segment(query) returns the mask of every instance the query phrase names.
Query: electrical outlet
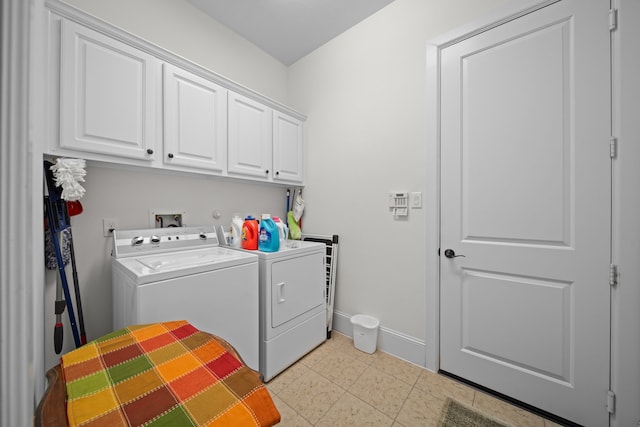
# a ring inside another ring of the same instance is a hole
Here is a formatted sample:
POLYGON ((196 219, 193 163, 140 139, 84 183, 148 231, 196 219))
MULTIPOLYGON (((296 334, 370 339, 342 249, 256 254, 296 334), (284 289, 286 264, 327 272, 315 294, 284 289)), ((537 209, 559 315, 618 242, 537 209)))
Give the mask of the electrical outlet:
POLYGON ((103 236, 105 237, 109 237, 113 235, 112 231, 118 227, 117 220, 113 218, 106 218, 104 219, 103 220, 103 236))

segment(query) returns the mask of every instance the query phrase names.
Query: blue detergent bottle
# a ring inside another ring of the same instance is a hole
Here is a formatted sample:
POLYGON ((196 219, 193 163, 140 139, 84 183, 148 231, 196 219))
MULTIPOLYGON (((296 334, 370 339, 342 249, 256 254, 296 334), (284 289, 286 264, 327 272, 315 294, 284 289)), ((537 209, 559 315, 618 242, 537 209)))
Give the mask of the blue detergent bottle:
POLYGON ((277 252, 280 246, 279 231, 278 227, 270 217, 271 216, 264 215, 259 225, 258 248, 260 251, 267 252, 277 252))

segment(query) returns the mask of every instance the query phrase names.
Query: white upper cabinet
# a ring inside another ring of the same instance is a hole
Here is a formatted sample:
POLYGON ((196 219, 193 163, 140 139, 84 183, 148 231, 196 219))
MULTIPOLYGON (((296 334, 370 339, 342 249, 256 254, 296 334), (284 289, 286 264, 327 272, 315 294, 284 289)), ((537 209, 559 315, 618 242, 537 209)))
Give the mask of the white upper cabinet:
POLYGON ((226 172, 227 158, 227 90, 211 81, 172 65, 164 63, 163 68, 163 97, 164 146, 163 161, 166 165, 176 165, 204 169, 221 173, 226 172))
POLYGON ((61 20, 60 102, 60 139, 59 144, 61 148, 152 161, 155 148, 157 118, 156 114, 157 90, 160 62, 152 56, 93 30, 67 20, 61 20))
POLYGON ((241 175, 266 179, 270 179, 272 173, 272 111, 269 107, 237 93, 229 92, 228 111, 228 171, 230 175, 241 175))
POLYGON ((273 116, 273 177, 274 181, 285 181, 289 182, 302 183, 303 179, 303 132, 302 121, 278 111, 274 111, 273 116))
POLYGON ((268 181, 299 184, 303 182, 303 152, 302 121, 291 116, 275 110, 251 99, 229 91, 228 114, 228 170, 230 175, 237 175, 253 177, 268 181))
POLYGON ((45 0, 48 24, 47 56, 42 71, 46 83, 47 124, 46 154, 79 157, 95 161, 228 177, 289 185, 303 183, 303 152, 302 127, 305 116, 281 104, 175 54, 97 19, 59 0, 45 0))

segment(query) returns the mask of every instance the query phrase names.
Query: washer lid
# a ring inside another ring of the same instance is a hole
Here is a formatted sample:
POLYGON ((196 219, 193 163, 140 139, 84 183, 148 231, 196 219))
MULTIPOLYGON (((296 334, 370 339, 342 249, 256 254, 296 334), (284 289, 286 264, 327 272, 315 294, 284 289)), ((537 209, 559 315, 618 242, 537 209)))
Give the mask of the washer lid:
POLYGON ((144 255, 136 257, 114 258, 113 262, 114 266, 120 269, 137 284, 142 284, 216 270, 251 263, 257 263, 257 256, 253 254, 217 247, 179 251, 175 252, 144 255))

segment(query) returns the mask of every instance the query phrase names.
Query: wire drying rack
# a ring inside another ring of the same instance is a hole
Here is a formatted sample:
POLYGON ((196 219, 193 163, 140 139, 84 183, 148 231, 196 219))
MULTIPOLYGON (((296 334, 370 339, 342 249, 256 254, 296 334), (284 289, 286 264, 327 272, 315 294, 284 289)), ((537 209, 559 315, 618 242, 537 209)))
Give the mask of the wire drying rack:
POLYGON ((331 338, 333 315, 335 291, 339 241, 338 235, 321 235, 302 233, 302 240, 323 243, 326 245, 326 291, 327 313, 327 339, 331 338))

